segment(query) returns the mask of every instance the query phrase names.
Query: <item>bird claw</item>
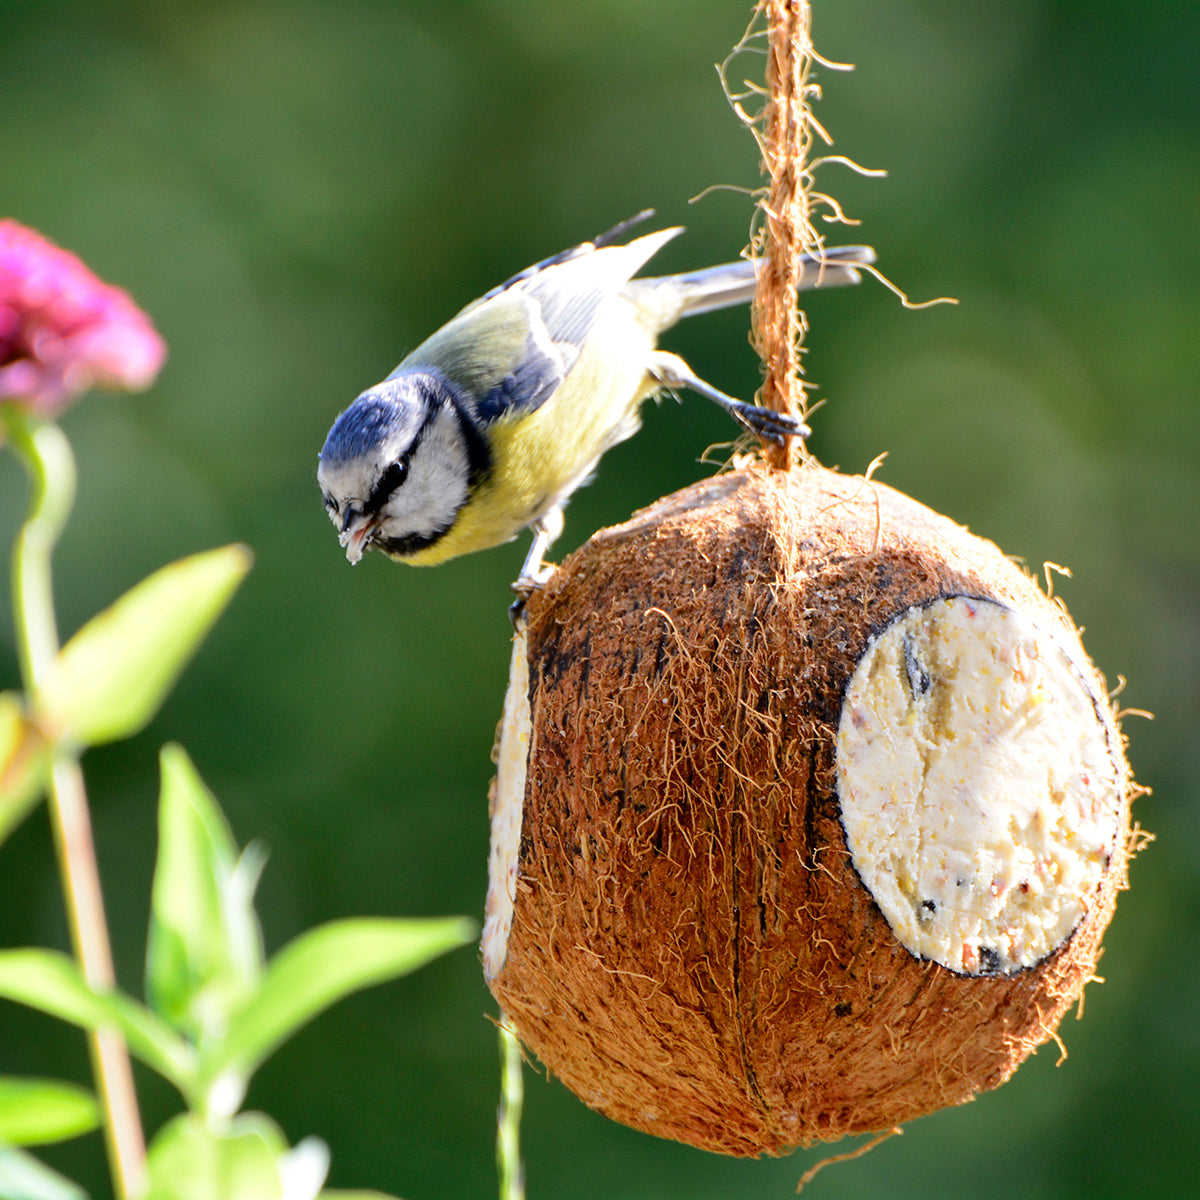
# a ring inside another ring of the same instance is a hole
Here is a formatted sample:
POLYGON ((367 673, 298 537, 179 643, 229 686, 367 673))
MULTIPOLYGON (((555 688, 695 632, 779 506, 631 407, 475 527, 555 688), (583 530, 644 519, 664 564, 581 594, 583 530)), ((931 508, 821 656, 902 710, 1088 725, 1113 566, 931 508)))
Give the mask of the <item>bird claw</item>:
POLYGON ((557 569, 554 565, 542 563, 535 572, 523 570, 517 580, 512 583, 511 588, 518 598, 509 606, 508 612, 515 633, 520 632, 525 622, 525 607, 533 593, 544 588, 557 569))
POLYGON ((663 388, 685 387, 715 402, 746 430, 777 446, 785 446, 791 437, 807 438, 811 432, 810 428, 797 417, 736 399, 720 391, 695 375, 685 362, 676 355, 660 351, 655 353, 649 375, 663 388))
POLYGON ((528 596, 519 596, 508 608, 509 619, 515 635, 521 633, 527 622, 525 610, 528 596))
POLYGON ((731 415, 749 431, 775 445, 782 446, 792 437, 807 438, 811 433, 811 429, 797 417, 759 406, 736 401, 727 407, 731 415))

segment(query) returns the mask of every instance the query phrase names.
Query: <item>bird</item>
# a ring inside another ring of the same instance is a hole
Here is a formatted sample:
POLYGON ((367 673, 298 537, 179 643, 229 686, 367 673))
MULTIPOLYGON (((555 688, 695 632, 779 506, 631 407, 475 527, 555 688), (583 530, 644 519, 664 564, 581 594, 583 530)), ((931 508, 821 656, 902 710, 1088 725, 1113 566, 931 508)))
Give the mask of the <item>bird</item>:
MULTIPOLYGON (((386 379, 363 392, 335 419, 319 455, 317 476, 326 510, 352 565, 370 549, 414 565, 431 565, 509 541, 529 527, 534 537, 513 590, 526 597, 552 574, 543 557, 563 528, 563 505, 590 478, 604 452, 638 431, 640 404, 655 394, 687 389, 713 400, 744 428, 775 444, 810 433, 798 418, 737 400, 700 379, 681 357, 657 347, 658 336, 682 318, 750 301, 756 289, 757 263, 748 258, 684 274, 634 277, 683 227, 667 228, 622 241, 632 226, 653 214, 650 209, 594 238, 534 264, 472 302, 403 359, 386 379)), ((846 246, 804 255, 801 288, 859 283, 859 267, 875 262, 870 247, 846 246)))

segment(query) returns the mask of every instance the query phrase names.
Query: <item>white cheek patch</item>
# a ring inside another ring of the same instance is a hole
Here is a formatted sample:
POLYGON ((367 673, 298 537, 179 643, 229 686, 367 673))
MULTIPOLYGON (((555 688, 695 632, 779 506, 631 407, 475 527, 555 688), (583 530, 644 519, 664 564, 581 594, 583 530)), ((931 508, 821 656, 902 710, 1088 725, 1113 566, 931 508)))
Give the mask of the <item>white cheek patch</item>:
POLYGON ((842 708, 837 743, 837 788, 854 868, 904 947, 964 975, 1003 974, 1034 965, 1066 940, 1086 911, 1107 868, 1122 826, 1123 780, 1109 745, 1113 728, 1100 717, 1106 699, 1095 694, 1059 640, 1013 609, 992 601, 956 596, 906 610, 869 644, 852 676, 842 708))
POLYGON ((451 410, 443 409, 430 424, 410 459, 408 476, 384 507, 380 531, 385 538, 399 538, 413 535, 431 537, 444 531, 452 525, 468 494, 469 466, 461 433, 451 410))

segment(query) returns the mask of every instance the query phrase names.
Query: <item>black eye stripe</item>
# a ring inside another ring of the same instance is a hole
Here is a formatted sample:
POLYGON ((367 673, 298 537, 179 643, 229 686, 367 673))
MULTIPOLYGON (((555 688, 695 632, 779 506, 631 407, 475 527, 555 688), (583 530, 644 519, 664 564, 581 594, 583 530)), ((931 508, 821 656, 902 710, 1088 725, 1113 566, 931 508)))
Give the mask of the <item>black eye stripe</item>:
POLYGON ((427 400, 420 425, 403 454, 386 468, 376 482, 363 509, 364 513, 371 514, 379 511, 399 487, 403 485, 408 474, 411 460, 417 452, 427 432, 437 418, 442 405, 427 400))
POLYGON ((409 467, 407 457, 390 464, 384 472, 374 490, 390 493, 403 483, 408 473, 409 467))
POLYGON ((390 464, 383 472, 373 488, 364 508, 364 512, 369 513, 376 512, 384 506, 395 491, 404 483, 409 471, 408 454, 402 458, 390 464))

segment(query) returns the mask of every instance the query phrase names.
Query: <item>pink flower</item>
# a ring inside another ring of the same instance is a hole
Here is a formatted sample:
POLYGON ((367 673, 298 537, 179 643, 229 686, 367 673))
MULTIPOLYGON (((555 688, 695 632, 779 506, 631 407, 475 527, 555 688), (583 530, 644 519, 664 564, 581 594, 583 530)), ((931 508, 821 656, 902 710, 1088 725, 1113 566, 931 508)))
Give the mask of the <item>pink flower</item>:
POLYGON ((55 414, 80 393, 93 386, 137 391, 152 384, 165 358, 167 348, 148 317, 123 290, 103 283, 75 256, 13 220, 0 220, 0 402, 16 401, 43 417, 55 414))

